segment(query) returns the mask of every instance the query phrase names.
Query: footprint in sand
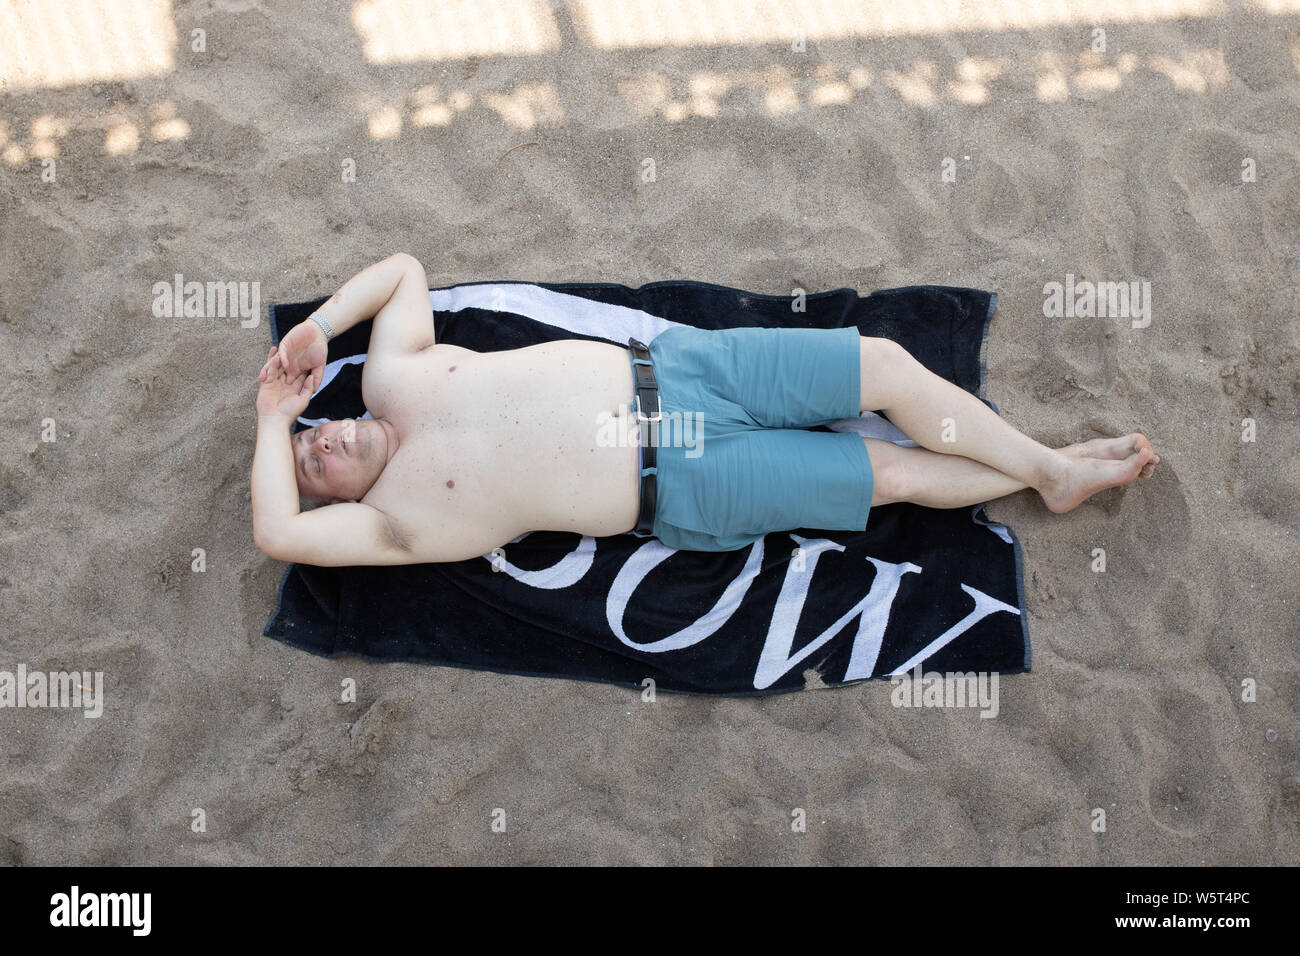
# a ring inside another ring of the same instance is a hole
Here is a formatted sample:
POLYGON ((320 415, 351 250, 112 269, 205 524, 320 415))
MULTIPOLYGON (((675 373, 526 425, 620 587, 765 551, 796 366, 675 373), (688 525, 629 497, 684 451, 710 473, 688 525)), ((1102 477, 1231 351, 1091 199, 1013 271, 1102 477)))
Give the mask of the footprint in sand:
POLYGON ((1205 197, 1215 192, 1241 185, 1241 161, 1252 153, 1242 142, 1230 136, 1215 131, 1200 131, 1181 136, 1170 149, 1168 162, 1169 174, 1189 197, 1205 197))
POLYGON ((1157 693, 1154 703, 1161 717, 1154 724, 1160 736, 1146 728, 1139 732, 1142 768, 1141 793, 1146 813, 1161 829, 1192 838, 1208 831, 1211 823, 1212 796, 1208 791, 1216 781, 1228 776, 1229 768, 1216 757, 1222 748, 1215 745, 1217 720, 1214 695, 1218 692, 1207 687, 1200 696, 1193 692, 1171 688, 1157 693))
POLYGON ((1259 183, 1244 183, 1242 163, 1255 152, 1238 138, 1219 132, 1201 131, 1182 136, 1171 148, 1167 159, 1168 173, 1181 191, 1191 222, 1184 216, 1175 218, 1171 224, 1173 231, 1168 239, 1183 252, 1181 259, 1189 262, 1198 257, 1229 261, 1242 256, 1242 242, 1253 242, 1253 228, 1244 237, 1240 226, 1243 220, 1255 222, 1258 216, 1257 205, 1263 198, 1259 183))
POLYGON ((1281 182, 1266 188, 1266 198, 1262 205, 1263 217, 1262 228, 1265 245, 1271 254, 1282 260, 1294 260, 1300 258, 1300 173, 1296 173, 1281 182))
POLYGON ((1021 177, 1014 177, 996 161, 984 159, 973 174, 968 217, 970 231, 981 238, 994 242, 1006 240, 1022 233, 1029 224, 1031 210, 1038 204, 1021 177))
MULTIPOLYGON (((1165 453, 1149 478, 1139 478, 1128 486, 1099 491, 1061 519, 1072 526, 1061 533, 1075 542, 1075 573, 1052 576, 1049 589, 1035 587, 1035 595, 1049 599, 1036 608, 1047 617, 1071 616, 1089 622, 1087 644, 1071 652, 1102 661, 1130 655, 1134 629, 1155 618, 1162 626, 1171 570, 1185 557, 1191 532, 1191 512, 1172 459, 1165 453), (1093 570, 1096 548, 1105 551, 1105 572, 1093 570)), ((1188 606, 1183 604, 1183 620, 1187 622, 1188 606)), ((1031 574, 1030 581, 1037 586, 1039 579, 1031 574)), ((1153 447, 1159 452, 1159 440, 1153 447)))

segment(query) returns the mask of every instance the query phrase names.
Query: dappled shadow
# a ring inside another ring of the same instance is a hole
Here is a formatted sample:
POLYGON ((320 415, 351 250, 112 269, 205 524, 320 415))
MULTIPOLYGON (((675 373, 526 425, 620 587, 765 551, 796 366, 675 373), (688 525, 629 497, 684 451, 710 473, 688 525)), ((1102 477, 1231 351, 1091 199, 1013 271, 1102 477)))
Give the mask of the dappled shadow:
MULTIPOLYGON (((392 140, 407 132, 487 119, 519 131, 564 124, 575 103, 608 102, 608 109, 639 120, 668 123, 759 113, 778 118, 803 111, 888 108, 891 103, 927 112, 950 105, 973 108, 1028 93, 1038 102, 1096 101, 1130 87, 1175 96, 1212 94, 1227 87, 1232 73, 1223 48, 1199 39, 1223 28, 1228 16, 1296 17, 1300 0, 1257 0, 1230 7, 1204 0, 1120 0, 1039 4, 1021 0, 927 2, 742 0, 484 0, 431 4, 409 0, 356 0, 347 11, 335 10, 340 44, 332 57, 360 59, 367 67, 346 71, 348 100, 372 140, 392 140), (1185 21, 1187 43, 1142 50, 1142 24, 1185 21), (647 68, 647 54, 684 53, 686 69, 647 68), (539 64, 563 63, 574 47, 584 51, 573 79, 539 64), (1105 29, 1124 29, 1124 42, 1107 44, 1105 29), (966 38, 957 47, 942 40, 946 35, 966 38)), ((172 10, 171 0, 22 0, 0 11, 0 160, 11 167, 60 156, 70 134, 78 133, 108 156, 133 156, 150 145, 190 139, 194 120, 173 85, 179 74, 217 69, 207 82, 219 84, 234 39, 226 16, 172 10), (62 105, 60 92, 91 83, 101 103, 94 112, 62 105)), ((1293 69, 1300 70, 1300 40, 1290 44, 1293 69)))

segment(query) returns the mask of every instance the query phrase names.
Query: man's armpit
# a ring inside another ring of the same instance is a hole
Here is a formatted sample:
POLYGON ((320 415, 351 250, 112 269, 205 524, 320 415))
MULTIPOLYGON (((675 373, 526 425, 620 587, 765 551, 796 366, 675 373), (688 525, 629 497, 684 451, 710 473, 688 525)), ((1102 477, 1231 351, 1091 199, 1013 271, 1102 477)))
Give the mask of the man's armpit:
POLYGON ((391 516, 383 513, 382 532, 384 545, 404 553, 411 553, 414 536, 403 530, 391 516))

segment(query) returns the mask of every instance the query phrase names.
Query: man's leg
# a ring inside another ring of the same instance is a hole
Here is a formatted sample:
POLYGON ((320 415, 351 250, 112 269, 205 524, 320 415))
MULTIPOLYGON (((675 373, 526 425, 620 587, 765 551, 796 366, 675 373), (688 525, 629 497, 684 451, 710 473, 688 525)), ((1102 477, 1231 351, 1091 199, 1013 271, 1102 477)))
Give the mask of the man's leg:
POLYGON ((1040 444, 1009 425, 975 396, 929 371, 899 344, 885 338, 861 337, 861 411, 880 410, 913 441, 936 453, 974 459, 1038 491, 1051 511, 1066 512, 1097 491, 1132 482, 1155 457, 1144 435, 1134 436, 1131 452, 1121 459, 1095 458, 1074 458, 1040 444))
MULTIPOLYGON (((901 502, 908 502, 939 509, 967 507, 1014 493, 1029 486, 1024 483, 982 463, 960 456, 939 454, 923 448, 900 446, 878 439, 864 438, 874 475, 872 507, 901 502)), ((1058 449, 1068 459, 1122 460, 1130 454, 1136 435, 1113 439, 1098 439, 1058 449)), ((1149 477, 1154 469, 1154 461, 1142 468, 1141 477, 1149 477)))

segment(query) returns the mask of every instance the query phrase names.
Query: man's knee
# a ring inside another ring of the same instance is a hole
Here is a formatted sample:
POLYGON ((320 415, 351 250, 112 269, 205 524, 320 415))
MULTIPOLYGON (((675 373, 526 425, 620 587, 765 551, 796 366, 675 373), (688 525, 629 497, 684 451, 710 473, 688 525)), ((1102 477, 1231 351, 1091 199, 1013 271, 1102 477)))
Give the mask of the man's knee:
POLYGON ((872 468, 872 499, 871 503, 873 507, 905 501, 910 493, 907 483, 907 471, 903 456, 907 450, 898 447, 887 441, 864 438, 872 468))
POLYGON ((916 364, 916 360, 903 346, 888 338, 862 336, 860 340, 862 410, 876 410, 888 408, 898 387, 901 373, 905 373, 916 364))

